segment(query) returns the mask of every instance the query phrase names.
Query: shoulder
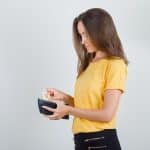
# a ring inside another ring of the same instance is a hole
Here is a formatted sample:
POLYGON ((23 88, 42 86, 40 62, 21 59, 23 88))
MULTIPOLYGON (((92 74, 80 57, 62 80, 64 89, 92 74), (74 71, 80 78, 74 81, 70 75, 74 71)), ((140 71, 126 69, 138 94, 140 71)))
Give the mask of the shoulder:
POLYGON ((108 67, 119 68, 127 68, 127 66, 122 58, 116 57, 112 57, 108 59, 108 67))
POLYGON ((122 58, 116 57, 112 57, 114 58, 109 58, 107 62, 107 73, 111 73, 110 72, 114 74, 119 73, 129 74, 128 73, 128 69, 127 65, 122 58))

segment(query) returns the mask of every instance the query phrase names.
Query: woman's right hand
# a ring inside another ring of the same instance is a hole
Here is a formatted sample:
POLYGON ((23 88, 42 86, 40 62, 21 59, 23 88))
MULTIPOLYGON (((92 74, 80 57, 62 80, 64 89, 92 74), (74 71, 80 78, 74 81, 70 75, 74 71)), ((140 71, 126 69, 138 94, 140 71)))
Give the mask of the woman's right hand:
POLYGON ((68 97, 69 96, 65 93, 54 88, 49 88, 45 89, 45 92, 43 94, 43 98, 50 100, 51 99, 56 100, 60 100, 65 101, 68 97))

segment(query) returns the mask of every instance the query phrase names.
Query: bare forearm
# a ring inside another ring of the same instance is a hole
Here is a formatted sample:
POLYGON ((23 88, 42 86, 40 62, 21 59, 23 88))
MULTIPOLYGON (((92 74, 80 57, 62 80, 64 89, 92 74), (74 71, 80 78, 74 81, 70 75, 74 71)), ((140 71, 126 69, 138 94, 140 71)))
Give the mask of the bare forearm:
POLYGON ((107 122, 111 121, 112 117, 108 111, 104 109, 98 110, 91 110, 81 109, 69 106, 68 105, 69 109, 69 114, 74 116, 87 119, 93 121, 98 121, 107 122))

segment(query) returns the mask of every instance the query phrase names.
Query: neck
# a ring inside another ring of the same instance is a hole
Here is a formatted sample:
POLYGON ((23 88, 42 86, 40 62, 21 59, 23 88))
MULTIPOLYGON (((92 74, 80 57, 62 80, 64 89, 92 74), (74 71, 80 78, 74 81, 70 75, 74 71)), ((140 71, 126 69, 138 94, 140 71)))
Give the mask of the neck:
POLYGON ((107 56, 105 52, 99 51, 98 50, 95 54, 95 56, 92 61, 94 61, 98 60, 107 56))

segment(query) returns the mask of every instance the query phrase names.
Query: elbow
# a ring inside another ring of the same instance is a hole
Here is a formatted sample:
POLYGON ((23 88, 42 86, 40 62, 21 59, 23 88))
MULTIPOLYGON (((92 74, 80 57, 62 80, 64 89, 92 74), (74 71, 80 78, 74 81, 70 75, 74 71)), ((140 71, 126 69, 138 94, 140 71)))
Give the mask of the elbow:
POLYGON ((109 117, 109 116, 105 118, 104 121, 105 122, 110 122, 112 119, 112 117, 109 117))
POLYGON ((102 121, 106 122, 110 122, 113 118, 113 114, 109 112, 105 112, 104 116, 104 120, 102 121))

